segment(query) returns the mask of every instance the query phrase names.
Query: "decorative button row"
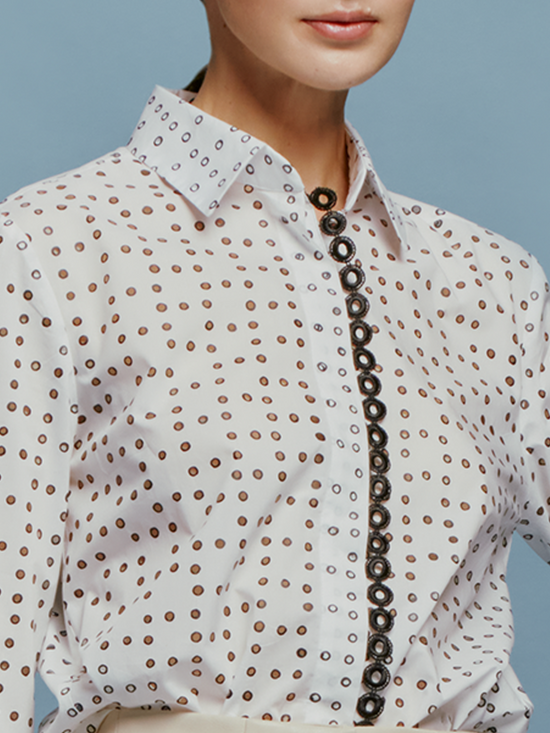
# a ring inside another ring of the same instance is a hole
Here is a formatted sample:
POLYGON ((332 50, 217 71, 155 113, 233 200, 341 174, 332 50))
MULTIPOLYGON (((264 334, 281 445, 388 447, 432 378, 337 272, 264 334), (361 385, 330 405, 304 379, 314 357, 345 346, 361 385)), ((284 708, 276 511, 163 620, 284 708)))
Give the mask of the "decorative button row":
POLYGON ((366 282, 366 276, 359 261, 352 262, 357 250, 353 239, 342 235, 348 223, 344 213, 333 210, 337 202, 337 194, 329 188, 316 188, 308 197, 315 208, 326 212, 320 222, 320 229, 324 234, 333 238, 329 246, 329 253, 334 260, 343 266, 339 272, 342 287, 347 294, 346 305, 350 323, 350 332, 355 367, 358 371, 359 389, 364 398, 362 403, 367 426, 369 449, 370 483, 369 530, 365 571, 370 583, 366 594, 370 604, 369 619, 370 630, 367 651, 367 666, 363 672, 362 681, 366 691, 358 700, 357 711, 361 719, 355 726, 372 726, 374 720, 380 716, 386 701, 380 693, 390 684, 391 677, 388 666, 392 658, 392 645, 386 634, 393 628, 395 612, 388 609, 394 598, 393 592, 385 583, 391 575, 391 566, 387 556, 390 546, 389 537, 383 533, 390 523, 390 514, 385 504, 391 496, 391 486, 386 474, 391 466, 387 450, 388 436, 380 424, 387 412, 386 406, 379 398, 381 383, 375 372, 376 359, 369 346, 373 336, 373 328, 364 320, 370 309, 369 301, 360 290, 366 282))

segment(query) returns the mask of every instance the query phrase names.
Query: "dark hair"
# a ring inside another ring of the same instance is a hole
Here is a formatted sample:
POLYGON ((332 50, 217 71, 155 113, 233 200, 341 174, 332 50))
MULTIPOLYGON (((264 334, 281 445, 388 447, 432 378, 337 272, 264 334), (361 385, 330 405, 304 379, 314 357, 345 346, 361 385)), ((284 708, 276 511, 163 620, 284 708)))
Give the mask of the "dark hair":
POLYGON ((190 92, 197 93, 200 89, 202 85, 207 72, 207 65, 199 71, 188 85, 183 89, 190 92))

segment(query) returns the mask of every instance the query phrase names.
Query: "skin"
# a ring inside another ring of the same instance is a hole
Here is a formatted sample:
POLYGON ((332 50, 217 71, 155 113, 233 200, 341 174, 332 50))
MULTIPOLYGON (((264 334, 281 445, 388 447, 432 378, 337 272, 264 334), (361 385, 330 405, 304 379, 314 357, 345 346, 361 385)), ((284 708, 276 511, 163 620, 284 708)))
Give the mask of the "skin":
POLYGON ((348 173, 344 108, 349 89, 369 79, 389 61, 398 47, 415 0, 205 0, 212 42, 212 55, 205 81, 194 102, 201 109, 264 140, 288 159, 301 176, 307 191, 321 185, 336 189, 340 202, 345 201, 348 188, 348 173), (335 13, 352 13, 371 20, 369 33, 355 40, 337 40, 325 37, 306 21, 333 18, 335 13))

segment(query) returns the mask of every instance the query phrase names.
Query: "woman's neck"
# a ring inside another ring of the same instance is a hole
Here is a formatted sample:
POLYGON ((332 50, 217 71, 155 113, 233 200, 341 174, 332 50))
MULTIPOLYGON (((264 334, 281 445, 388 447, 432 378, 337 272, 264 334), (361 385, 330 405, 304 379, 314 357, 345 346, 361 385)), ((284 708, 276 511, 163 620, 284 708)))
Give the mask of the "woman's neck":
POLYGON ((342 206, 346 199, 349 183, 346 131, 344 119, 344 109, 347 91, 323 91, 306 87, 267 68, 250 70, 243 77, 242 66, 219 60, 214 56, 211 61, 206 78, 194 101, 196 106, 268 143, 271 147, 287 158, 300 175, 308 192, 319 186, 326 186, 335 190, 342 206))

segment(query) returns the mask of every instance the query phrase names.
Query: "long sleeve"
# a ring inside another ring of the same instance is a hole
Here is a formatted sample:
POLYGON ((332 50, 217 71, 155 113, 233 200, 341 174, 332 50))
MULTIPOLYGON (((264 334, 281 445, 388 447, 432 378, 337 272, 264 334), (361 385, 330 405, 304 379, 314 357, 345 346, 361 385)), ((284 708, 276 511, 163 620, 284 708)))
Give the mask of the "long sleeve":
POLYGON ((518 303, 518 337, 522 345, 521 386, 521 399, 511 408, 518 413, 518 427, 525 452, 526 469, 524 473, 526 479, 520 499, 522 515, 518 530, 533 548, 545 561, 550 563, 550 358, 549 342, 550 322, 550 301, 548 284, 541 268, 536 265, 533 269, 533 277, 529 291, 518 303))
POLYGON ((32 728, 34 675, 51 609, 54 602, 61 561, 74 417, 71 411, 74 376, 64 331, 57 305, 29 240, 9 220, 0 226, 0 627, 0 730, 14 733, 32 728))
POLYGON ((390 454, 388 515, 371 515, 371 538, 391 533, 391 622, 385 654, 391 657, 381 726, 526 733, 531 706, 510 664, 514 624, 505 580, 510 541, 517 528, 548 559, 550 543, 548 464, 550 407, 545 387, 548 326, 544 275, 522 247, 450 213, 386 191, 360 141, 350 128, 350 192, 342 210, 366 278, 360 294, 371 304, 365 324, 355 323, 331 237, 322 233, 298 173, 270 146, 198 110, 181 96, 156 88, 128 145, 79 168, 22 190, 0 205, 0 502, 0 733, 27 733, 32 713, 33 671, 37 664, 59 704, 45 727, 52 733, 93 733, 115 705, 326 725, 352 724, 361 688, 370 611, 379 605, 362 562, 369 545, 369 449, 362 389, 367 387, 388 408, 380 441, 390 454), (360 365, 353 356, 356 339, 369 342, 360 365), (376 364, 371 380, 356 381, 363 364, 376 364))

